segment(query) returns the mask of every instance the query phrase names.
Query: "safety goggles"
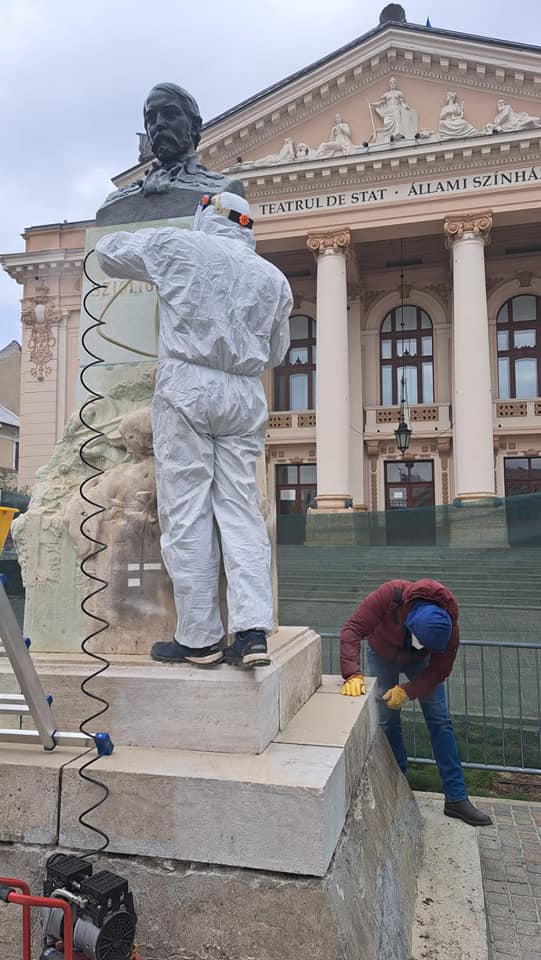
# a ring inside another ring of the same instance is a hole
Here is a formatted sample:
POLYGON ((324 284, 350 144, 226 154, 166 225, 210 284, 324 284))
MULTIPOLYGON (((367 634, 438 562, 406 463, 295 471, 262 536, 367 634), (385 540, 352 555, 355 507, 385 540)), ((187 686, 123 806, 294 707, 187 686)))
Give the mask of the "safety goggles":
POLYGON ((241 226, 249 229, 253 228, 253 220, 247 214, 226 208, 221 206, 218 199, 218 195, 211 196, 204 194, 199 203, 200 210, 204 210, 211 205, 215 208, 216 212, 233 222, 237 223, 241 226))

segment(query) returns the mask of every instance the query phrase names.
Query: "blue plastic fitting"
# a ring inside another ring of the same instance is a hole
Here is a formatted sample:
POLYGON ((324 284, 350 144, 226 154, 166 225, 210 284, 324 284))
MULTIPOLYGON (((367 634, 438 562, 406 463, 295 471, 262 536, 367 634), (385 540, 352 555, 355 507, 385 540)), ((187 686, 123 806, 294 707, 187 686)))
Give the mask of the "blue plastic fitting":
POLYGON ((98 755, 99 756, 107 756, 111 755, 114 749, 114 745, 108 732, 98 732, 93 735, 98 755))

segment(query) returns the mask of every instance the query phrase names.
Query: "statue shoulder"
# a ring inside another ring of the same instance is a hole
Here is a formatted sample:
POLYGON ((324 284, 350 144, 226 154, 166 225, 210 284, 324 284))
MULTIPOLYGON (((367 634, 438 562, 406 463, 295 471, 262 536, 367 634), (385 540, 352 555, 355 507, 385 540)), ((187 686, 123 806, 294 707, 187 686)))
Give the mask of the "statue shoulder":
POLYGON ((142 178, 121 188, 115 190, 108 194, 100 207, 105 207, 115 202, 120 199, 139 193, 142 189, 142 178))

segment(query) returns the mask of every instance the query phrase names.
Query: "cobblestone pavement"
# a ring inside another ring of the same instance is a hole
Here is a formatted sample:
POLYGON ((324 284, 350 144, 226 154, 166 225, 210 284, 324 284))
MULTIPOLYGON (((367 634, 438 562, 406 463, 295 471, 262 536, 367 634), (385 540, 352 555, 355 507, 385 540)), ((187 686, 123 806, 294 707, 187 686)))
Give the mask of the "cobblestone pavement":
POLYGON ((479 829, 482 871, 492 954, 492 960, 541 960, 541 803, 532 803, 481 798, 476 803, 493 817, 493 826, 479 829))

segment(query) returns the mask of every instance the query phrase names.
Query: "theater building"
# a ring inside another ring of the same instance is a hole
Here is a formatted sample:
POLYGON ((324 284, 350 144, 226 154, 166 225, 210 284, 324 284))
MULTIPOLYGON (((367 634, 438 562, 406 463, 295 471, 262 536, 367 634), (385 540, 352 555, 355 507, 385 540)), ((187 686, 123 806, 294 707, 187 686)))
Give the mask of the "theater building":
MULTIPOLYGON (((268 482, 280 514, 320 511, 387 511, 399 508, 476 501, 541 490, 541 48, 384 19, 376 29, 316 63, 239 104, 205 125, 199 156, 209 168, 229 171, 242 180, 254 213, 259 251, 287 274, 294 294, 290 349, 283 365, 265 377, 270 413, 267 443, 268 482), (397 446, 396 431, 401 416, 411 433, 404 451, 397 446)), ((28 228, 25 253, 3 256, 3 266, 22 287, 23 315, 20 482, 27 485, 59 439, 75 397, 84 222, 28 228)), ((112 181, 119 187, 141 176, 148 165, 144 144, 140 161, 112 181)))

